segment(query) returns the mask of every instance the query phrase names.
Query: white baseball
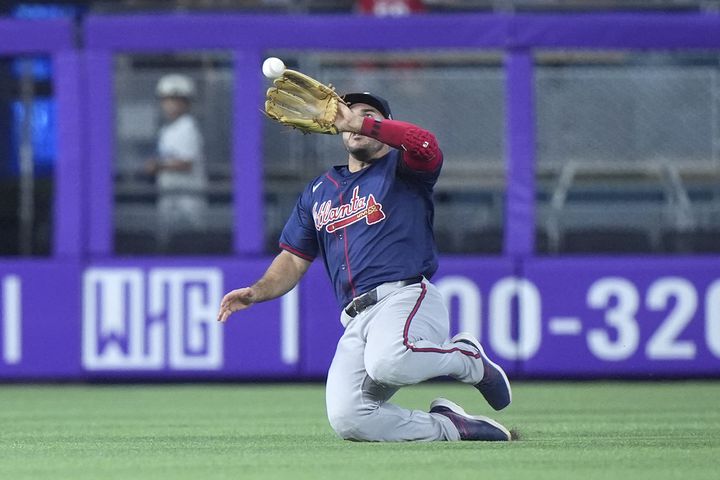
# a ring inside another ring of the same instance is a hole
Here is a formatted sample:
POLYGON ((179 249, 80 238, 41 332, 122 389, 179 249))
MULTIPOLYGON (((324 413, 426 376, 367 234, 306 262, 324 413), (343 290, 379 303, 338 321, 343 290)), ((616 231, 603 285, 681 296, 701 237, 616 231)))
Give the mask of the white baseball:
POLYGON ((268 78, 276 78, 282 75, 286 68, 282 60, 276 57, 269 57, 263 62, 262 69, 263 74, 268 78))

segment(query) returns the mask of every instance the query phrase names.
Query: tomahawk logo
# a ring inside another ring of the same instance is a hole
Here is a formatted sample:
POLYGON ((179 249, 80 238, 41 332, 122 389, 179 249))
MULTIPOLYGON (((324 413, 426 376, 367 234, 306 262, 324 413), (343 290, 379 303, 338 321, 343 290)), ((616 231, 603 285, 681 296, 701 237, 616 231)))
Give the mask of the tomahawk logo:
POLYGON ((211 370, 222 368, 222 331, 215 319, 215 310, 221 299, 222 289, 222 272, 212 268, 158 268, 147 271, 139 268, 92 268, 85 271, 83 283, 83 366, 89 370, 211 370))
POLYGON ((337 207, 332 207, 332 201, 328 200, 324 202, 318 207, 318 202, 313 205, 313 216, 316 228, 319 232, 324 226, 328 233, 332 233, 362 220, 366 221, 367 225, 375 224, 385 219, 386 216, 382 209, 382 204, 378 203, 372 194, 361 197, 359 195, 359 187, 355 187, 350 201, 337 207))

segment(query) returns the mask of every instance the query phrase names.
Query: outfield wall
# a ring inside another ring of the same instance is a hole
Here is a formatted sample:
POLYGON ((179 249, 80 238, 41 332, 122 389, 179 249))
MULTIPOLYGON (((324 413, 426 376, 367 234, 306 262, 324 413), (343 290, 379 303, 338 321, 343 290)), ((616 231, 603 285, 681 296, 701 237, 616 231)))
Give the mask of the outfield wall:
MULTIPOLYGON (((342 330, 324 269, 316 263, 298 288, 278 301, 260 304, 222 325, 216 322, 217 305, 226 289, 251 282, 263 272, 269 259, 219 261, 211 258, 187 260, 99 260, 85 263, 6 261, 0 264, 0 289, 3 337, 0 372, 4 378, 223 378, 316 378, 324 376, 342 330)), ((528 260, 517 273, 514 262, 502 259, 445 258, 435 280, 452 312, 452 330, 476 333, 490 352, 515 376, 716 376, 720 359, 720 274, 707 266, 708 259, 659 260, 633 260, 629 270, 627 260, 528 260)))
POLYGON ((316 378, 324 376, 341 331, 337 309, 323 268, 316 263, 298 288, 280 300, 256 306, 222 327, 214 319, 223 291, 254 281, 271 260, 263 252, 261 117, 258 113, 265 85, 258 68, 266 50, 280 48, 381 50, 391 45, 393 49, 494 48, 505 52, 507 185, 503 255, 495 257, 443 257, 435 281, 445 294, 452 319, 452 331, 473 331, 511 375, 529 377, 560 376, 720 376, 720 257, 536 257, 533 253, 535 226, 535 137, 532 52, 534 48, 720 49, 720 20, 717 16, 675 15, 510 16, 506 15, 418 16, 392 20, 349 16, 315 17, 228 15, 89 17, 84 24, 83 50, 74 48, 71 23, 0 21, 0 55, 47 54, 52 58, 60 128, 56 174, 53 255, 45 259, 2 259, 0 263, 0 379, 89 379, 196 378, 201 379, 316 378), (235 206, 234 256, 201 258, 114 258, 112 252, 113 56, 123 52, 194 51, 220 48, 234 51, 235 78, 233 151, 235 206))

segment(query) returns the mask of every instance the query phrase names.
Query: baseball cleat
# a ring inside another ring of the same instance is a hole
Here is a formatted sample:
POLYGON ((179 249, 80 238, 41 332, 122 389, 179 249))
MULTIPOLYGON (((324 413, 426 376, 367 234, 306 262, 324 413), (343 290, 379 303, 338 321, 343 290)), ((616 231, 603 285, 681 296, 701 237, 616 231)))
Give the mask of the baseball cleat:
POLYGON ((433 400, 430 406, 430 413, 440 414, 450 419, 457 429, 460 435, 460 439, 464 441, 510 441, 512 437, 511 433, 503 426, 499 423, 487 417, 469 415, 463 408, 451 401, 443 398, 438 398, 433 400))
POLYGON ((474 385, 480 392, 492 408, 496 410, 501 410, 508 406, 512 400, 512 395, 510 383, 503 369, 488 358, 478 340, 468 333, 463 332, 454 336, 450 341, 453 343, 461 342, 474 347, 480 355, 484 366, 484 374, 482 380, 478 383, 474 385))

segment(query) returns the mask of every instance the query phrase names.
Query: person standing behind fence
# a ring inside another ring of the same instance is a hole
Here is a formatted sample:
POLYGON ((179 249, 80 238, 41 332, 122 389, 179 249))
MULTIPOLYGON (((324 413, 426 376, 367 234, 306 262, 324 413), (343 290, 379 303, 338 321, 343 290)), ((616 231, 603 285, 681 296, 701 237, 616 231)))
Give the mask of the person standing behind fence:
POLYGON ((146 172, 156 176, 158 195, 157 207, 158 217, 157 229, 158 237, 158 246, 163 250, 167 247, 172 234, 182 231, 196 231, 204 228, 207 205, 206 195, 207 181, 204 153, 204 141, 196 120, 190 111, 196 90, 193 80, 185 75, 171 74, 162 77, 157 84, 156 93, 159 100, 164 122, 158 134, 157 157, 149 160, 146 164, 146 172))

